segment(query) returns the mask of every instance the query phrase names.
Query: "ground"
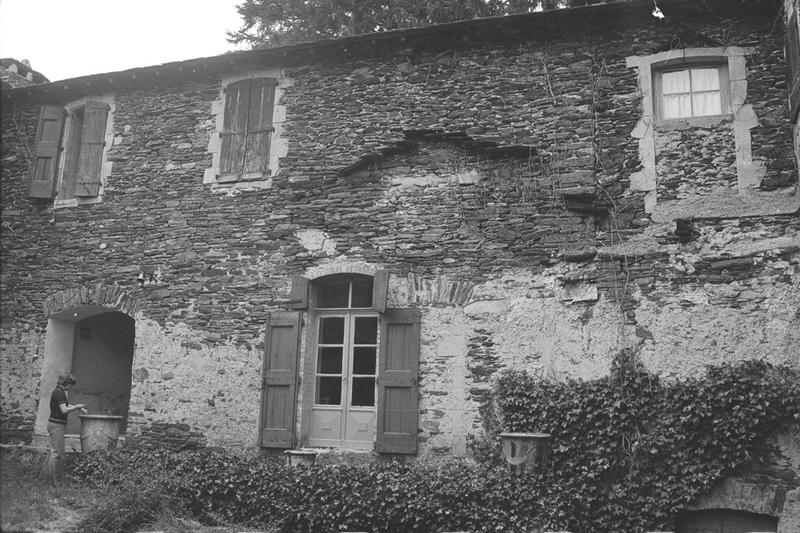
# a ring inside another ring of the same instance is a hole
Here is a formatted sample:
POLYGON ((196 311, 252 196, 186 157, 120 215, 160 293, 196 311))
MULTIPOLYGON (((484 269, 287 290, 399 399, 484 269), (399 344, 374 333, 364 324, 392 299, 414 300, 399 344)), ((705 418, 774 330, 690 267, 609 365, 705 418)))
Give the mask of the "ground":
MULTIPOLYGON (((104 490, 92 488, 80 483, 64 481, 55 486, 40 475, 40 455, 24 448, 4 445, 0 451, 0 530, 4 533, 17 533, 38 531, 59 532, 75 531, 78 524, 93 509, 107 505, 107 497, 104 490)), ((165 533, 232 533, 243 528, 205 527, 188 518, 166 516, 142 531, 159 531, 165 533)))

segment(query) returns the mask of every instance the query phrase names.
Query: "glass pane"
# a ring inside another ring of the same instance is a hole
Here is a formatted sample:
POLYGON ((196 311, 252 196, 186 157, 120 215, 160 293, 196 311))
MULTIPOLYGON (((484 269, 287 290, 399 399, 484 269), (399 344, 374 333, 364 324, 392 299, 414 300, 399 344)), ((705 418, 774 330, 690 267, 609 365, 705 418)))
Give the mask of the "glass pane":
POLYGON ((691 90, 689 71, 685 70, 680 71, 668 72, 662 73, 662 90, 663 94, 670 94, 688 92, 691 90))
POLYGON ((344 317, 325 317, 320 320, 319 342, 322 344, 343 344, 344 340, 344 317))
POLYGON ((318 299, 317 308, 348 308, 348 303, 349 281, 342 281, 326 285, 320 286, 318 290, 318 299))
POLYGON ((356 406, 375 406, 375 382, 374 378, 360 378, 353 378, 352 387, 352 398, 351 405, 356 406))
POLYGON ((720 90, 719 79, 719 70, 716 68, 705 68, 701 69, 691 69, 691 82, 692 92, 720 90))
POLYGON ((357 308, 368 308, 372 307, 373 280, 371 279, 359 279, 353 281, 353 296, 352 307, 357 308))
POLYGON ((376 347, 355 347, 353 355, 353 374, 359 374, 374 375, 376 368, 376 347))
POLYGON ((683 95, 665 95, 663 98, 663 105, 662 114, 664 119, 686 117, 691 116, 691 98, 689 94, 683 95))
POLYGON ((319 405, 341 405, 341 378, 337 377, 317 377, 316 396, 315 402, 319 405))
POLYGON ((354 344, 377 344, 377 317, 355 317, 354 344))
POLYGON ((722 114, 720 92, 707 92, 707 93, 692 94, 693 102, 694 116, 714 115, 722 114))
POLYGON ((342 368, 342 347, 320 347, 319 350, 317 366, 317 373, 326 374, 341 374, 342 368))

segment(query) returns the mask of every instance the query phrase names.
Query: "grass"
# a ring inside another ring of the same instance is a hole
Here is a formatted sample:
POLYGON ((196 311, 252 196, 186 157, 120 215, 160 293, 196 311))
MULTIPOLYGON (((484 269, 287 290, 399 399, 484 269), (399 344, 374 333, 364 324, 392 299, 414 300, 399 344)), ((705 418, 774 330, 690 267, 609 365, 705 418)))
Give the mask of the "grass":
MULTIPOLYGON (((99 488, 93 488, 87 484, 65 480, 53 486, 49 480, 40 475, 41 454, 22 447, 5 446, 0 449, 0 529, 3 533, 88 531, 86 523, 95 523, 95 527, 89 529, 111 533, 115 531, 128 531, 111 526, 110 529, 95 521, 98 516, 119 517, 119 510, 132 503, 119 498, 119 493, 99 488)), ((230 533, 247 530, 244 528, 203 526, 191 517, 178 516, 165 507, 146 525, 136 529, 140 531, 155 531, 167 533, 230 533)))
POLYGON ((50 481, 40 475, 40 465, 42 455, 26 449, 14 447, 3 447, 0 453, 0 530, 4 532, 20 532, 44 530, 51 531, 68 531, 74 528, 83 516, 103 501, 103 495, 97 490, 88 489, 66 481, 53 486, 50 481))

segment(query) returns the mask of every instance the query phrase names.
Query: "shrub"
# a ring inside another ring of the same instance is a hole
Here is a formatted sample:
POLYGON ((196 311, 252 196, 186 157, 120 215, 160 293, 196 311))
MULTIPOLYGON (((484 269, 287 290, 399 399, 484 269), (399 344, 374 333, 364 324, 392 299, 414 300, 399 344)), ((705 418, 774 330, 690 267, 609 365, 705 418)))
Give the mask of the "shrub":
POLYGON ((800 420, 800 378, 797 371, 757 361, 709 369, 704 377, 668 383, 648 374, 624 353, 608 377, 591 381, 545 382, 521 372, 505 372, 498 381, 491 400, 481 408, 490 433, 484 444, 478 443, 485 465, 457 459, 333 466, 289 467, 282 462, 237 456, 222 451, 174 452, 158 449, 126 449, 82 455, 70 465, 70 476, 109 490, 115 496, 108 509, 96 512, 84 526, 87 531, 130 531, 160 512, 183 512, 208 524, 231 523, 286 532, 365 530, 376 532, 428 532, 466 530, 476 532, 528 530, 540 519, 551 528, 582 532, 605 531, 635 532, 671 528, 674 515, 698 496, 709 491, 717 481, 756 462, 769 463, 777 452, 770 440, 771 434, 800 420), (495 433, 501 428, 511 431, 545 431, 553 434, 552 470, 538 474, 514 474, 501 462, 495 433), (115 523, 101 522, 101 514, 118 516, 115 523), (140 523, 133 525, 138 508, 140 523))
POLYGON ((552 470, 546 483, 559 490, 551 492, 550 524, 573 531, 640 531, 672 528, 675 514, 701 495, 709 492, 716 482, 755 463, 768 464, 777 454, 770 437, 800 420, 800 376, 795 369, 774 366, 762 361, 750 361, 731 366, 709 367, 706 376, 667 383, 647 373, 629 353, 622 353, 615 363, 610 376, 591 381, 543 382, 523 372, 505 372, 498 381, 493 398, 494 418, 486 421, 491 433, 502 427, 509 431, 544 431, 553 434, 552 470))

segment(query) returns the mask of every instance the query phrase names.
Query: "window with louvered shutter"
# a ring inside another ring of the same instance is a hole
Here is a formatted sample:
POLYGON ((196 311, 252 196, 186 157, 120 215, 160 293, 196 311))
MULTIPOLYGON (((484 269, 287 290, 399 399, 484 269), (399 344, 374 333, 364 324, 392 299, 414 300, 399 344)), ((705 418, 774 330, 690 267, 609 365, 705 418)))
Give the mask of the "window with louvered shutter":
POLYGON ((790 119, 793 123, 798 121, 798 115, 800 111, 800 31, 798 28, 798 15, 796 12, 790 20, 787 30, 786 43, 786 57, 788 70, 790 119))
POLYGON ((37 134, 36 155, 33 166, 29 196, 33 198, 52 199, 57 195, 59 201, 79 197, 94 197, 98 195, 101 183, 103 159, 107 121, 110 106, 104 102, 90 101, 73 109, 68 114, 63 107, 47 105, 42 107, 40 122, 37 134), (61 148, 64 152, 63 167, 59 168, 61 148))
POLYGON ((80 151, 78 152, 75 196, 90 197, 98 196, 101 178, 101 170, 105 140, 106 124, 109 106, 103 103, 89 101, 84 108, 83 127, 81 133, 80 151))
POLYGON ((253 78, 230 83, 226 88, 226 93, 223 122, 223 129, 221 136, 220 181, 234 181, 242 179, 260 179, 268 174, 271 136, 273 129, 273 114, 275 91, 277 80, 273 78, 253 78))
POLYGON ((56 183, 58 159, 65 112, 61 106, 42 106, 36 140, 35 157, 33 165, 29 193, 30 198, 49 199, 53 198, 56 183))

